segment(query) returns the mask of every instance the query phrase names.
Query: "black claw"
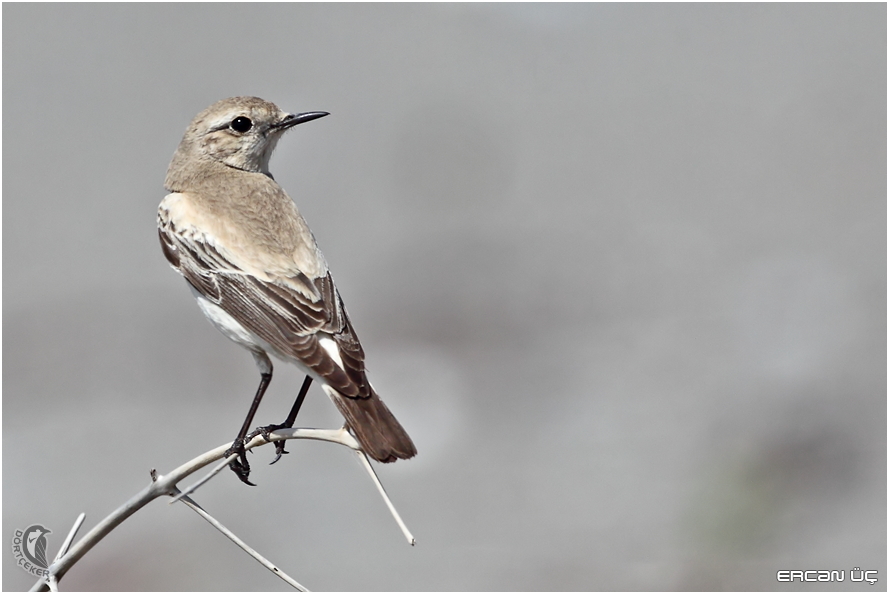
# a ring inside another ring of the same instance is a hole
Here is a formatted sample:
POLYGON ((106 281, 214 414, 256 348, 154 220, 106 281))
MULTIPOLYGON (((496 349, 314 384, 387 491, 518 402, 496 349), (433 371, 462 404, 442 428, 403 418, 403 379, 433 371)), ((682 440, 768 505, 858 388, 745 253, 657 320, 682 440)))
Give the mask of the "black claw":
POLYGON ((269 464, 272 465, 279 461, 283 454, 290 454, 284 448, 285 441, 283 440, 276 443, 276 456, 274 460, 269 464))
POLYGON ((232 446, 223 456, 227 458, 233 454, 238 454, 229 464, 230 469, 234 472, 239 479, 246 484, 252 486, 257 486, 249 480, 250 466, 246 456, 246 451, 244 447, 244 443, 241 439, 236 439, 232 446))

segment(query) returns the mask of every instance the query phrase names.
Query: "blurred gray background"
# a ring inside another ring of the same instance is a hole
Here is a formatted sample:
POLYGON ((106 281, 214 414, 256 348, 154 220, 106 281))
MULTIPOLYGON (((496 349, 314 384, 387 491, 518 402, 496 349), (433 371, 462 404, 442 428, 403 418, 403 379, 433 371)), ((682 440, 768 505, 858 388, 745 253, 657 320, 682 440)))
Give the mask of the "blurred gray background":
MULTIPOLYGON (((778 584, 781 569, 878 570, 882 589, 886 580, 886 5, 8 5, 3 5, 3 588, 22 590, 34 582, 11 561, 12 530, 43 523, 53 555, 79 511, 87 512, 86 530, 148 483, 151 467, 161 472, 233 439, 259 380, 251 357, 212 328, 161 254, 154 224, 167 164, 192 116, 219 98, 247 94, 270 99, 288 111, 327 110, 333 115, 288 133, 270 167, 312 225, 365 345, 372 381, 418 443, 417 459, 378 468, 383 481, 420 544, 409 548, 352 454, 330 443, 293 442, 284 461, 270 468, 271 446, 255 451, 252 489, 227 472, 199 491, 197 501, 298 580, 316 590, 874 589, 866 584, 778 584)), ((185 508, 156 501, 121 526, 72 569, 61 585, 66 590, 278 590, 286 587, 185 508)), ((281 363, 256 422, 282 421, 303 377, 281 363)), ((335 428, 342 420, 322 392, 314 387, 298 423, 335 428)))

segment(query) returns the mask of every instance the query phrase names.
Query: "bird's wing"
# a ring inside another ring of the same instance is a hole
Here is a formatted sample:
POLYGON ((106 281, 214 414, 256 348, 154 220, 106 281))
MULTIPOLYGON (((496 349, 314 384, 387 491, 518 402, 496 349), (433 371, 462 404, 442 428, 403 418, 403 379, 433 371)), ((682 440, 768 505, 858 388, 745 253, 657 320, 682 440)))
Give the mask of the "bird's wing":
POLYGON ((313 278, 297 270, 295 265, 285 274, 270 275, 263 271, 251 271, 211 235, 179 219, 162 205, 158 216, 159 236, 163 251, 170 264, 203 296, 221 308, 247 329, 279 351, 283 355, 293 357, 322 377, 331 387, 344 396, 355 398, 370 398, 373 393, 365 373, 364 354, 329 272, 313 278), (336 350, 333 354, 326 340, 333 340, 336 350))

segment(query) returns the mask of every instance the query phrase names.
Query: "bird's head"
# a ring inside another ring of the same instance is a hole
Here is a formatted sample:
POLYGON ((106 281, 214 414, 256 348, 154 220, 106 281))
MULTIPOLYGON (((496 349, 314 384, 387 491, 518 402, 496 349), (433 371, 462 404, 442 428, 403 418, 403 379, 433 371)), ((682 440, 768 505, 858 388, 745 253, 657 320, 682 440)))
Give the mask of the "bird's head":
POLYGON ((281 135, 293 126, 328 115, 328 113, 319 111, 294 114, 284 112, 274 104, 256 97, 234 97, 219 101, 198 114, 188 127, 170 165, 167 177, 167 187, 171 190, 176 190, 170 179, 191 169, 199 168, 201 162, 209 159, 239 170, 268 174, 270 157, 281 135))

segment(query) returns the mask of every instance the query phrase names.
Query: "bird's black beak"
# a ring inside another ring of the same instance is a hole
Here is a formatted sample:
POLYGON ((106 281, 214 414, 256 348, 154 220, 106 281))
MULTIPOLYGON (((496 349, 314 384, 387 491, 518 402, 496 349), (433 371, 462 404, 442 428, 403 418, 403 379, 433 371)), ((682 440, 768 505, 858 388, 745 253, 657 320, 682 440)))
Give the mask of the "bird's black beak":
POLYGON ((317 111, 307 112, 297 114, 289 114, 280 122, 272 126, 273 129, 282 130, 288 129, 296 125, 317 119, 329 115, 329 112, 317 111))

